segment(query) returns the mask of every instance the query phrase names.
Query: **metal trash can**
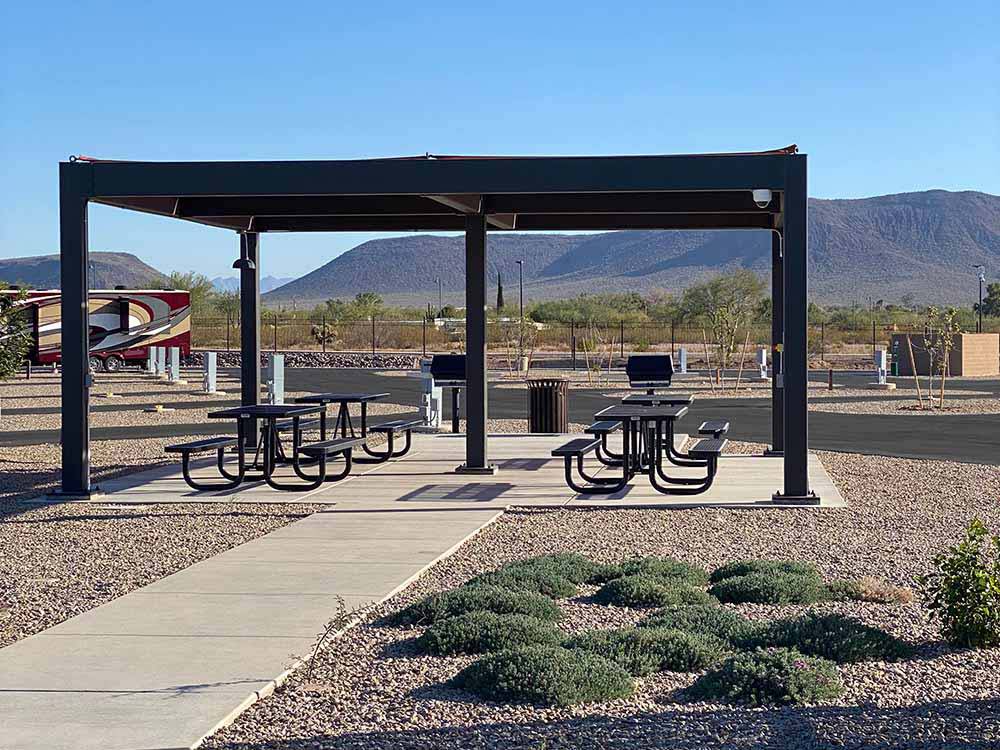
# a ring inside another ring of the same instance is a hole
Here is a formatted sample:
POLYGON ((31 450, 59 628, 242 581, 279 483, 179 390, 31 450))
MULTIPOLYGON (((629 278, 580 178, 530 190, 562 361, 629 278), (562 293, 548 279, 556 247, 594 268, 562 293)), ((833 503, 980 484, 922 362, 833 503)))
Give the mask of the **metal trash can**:
POLYGON ((565 378, 540 378, 527 380, 528 393, 529 433, 568 433, 568 418, 569 380, 565 378))

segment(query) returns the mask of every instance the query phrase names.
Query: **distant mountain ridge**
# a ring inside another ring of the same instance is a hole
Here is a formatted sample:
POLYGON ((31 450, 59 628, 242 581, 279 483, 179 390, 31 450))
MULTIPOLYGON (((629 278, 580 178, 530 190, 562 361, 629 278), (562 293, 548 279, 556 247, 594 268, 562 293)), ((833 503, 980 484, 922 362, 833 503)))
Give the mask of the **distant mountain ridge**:
MULTIPOLYGON (((145 288, 155 282, 162 284, 167 276, 130 253, 118 252, 90 252, 89 286, 93 289, 111 289, 118 284, 129 288, 145 288)), ((60 259, 58 255, 48 255, 18 258, 0 259, 0 280, 13 284, 23 284, 30 288, 45 289, 59 288, 61 284, 60 273, 60 259)))
MULTIPOLYGON (((810 298, 822 303, 864 302, 867 296, 891 302, 910 296, 919 303, 970 303, 974 289, 973 263, 1000 270, 1000 197, 980 192, 932 190, 859 199, 809 199, 810 298)), ((509 300, 516 295, 518 276, 517 259, 524 259, 525 295, 534 300, 577 295, 581 293, 664 290, 677 292, 717 273, 744 267, 766 274, 770 268, 770 239, 767 231, 622 231, 597 234, 490 234, 488 249, 490 300, 494 298, 497 271, 501 272, 509 300)), ((393 303, 436 304, 439 277, 446 303, 464 304, 464 242, 462 237, 419 234, 368 241, 265 296, 266 304, 303 306, 371 290, 393 303)))
MULTIPOLYGON (((219 292, 237 292, 240 288, 240 281, 239 277, 231 276, 218 276, 211 280, 214 289, 219 292)), ((260 287, 262 294, 276 289, 284 284, 294 280, 294 277, 285 277, 265 276, 260 279, 260 287)))

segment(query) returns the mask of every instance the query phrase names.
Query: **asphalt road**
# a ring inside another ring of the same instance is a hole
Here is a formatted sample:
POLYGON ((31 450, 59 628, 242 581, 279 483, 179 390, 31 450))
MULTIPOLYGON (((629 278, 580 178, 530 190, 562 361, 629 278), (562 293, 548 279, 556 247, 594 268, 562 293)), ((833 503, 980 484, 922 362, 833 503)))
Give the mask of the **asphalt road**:
MULTIPOLYGON (((942 415, 925 418, 903 415, 877 415, 810 412, 811 448, 918 458, 930 458, 1000 465, 1000 415, 942 415)), ((420 378, 403 375, 385 375, 362 370, 332 369, 287 369, 286 389, 306 391, 391 391, 391 400, 416 409, 420 400, 420 378)), ((679 426, 683 431, 693 431, 704 419, 725 418, 731 422, 730 438, 758 442, 770 442, 770 400, 697 399, 679 426)), ((96 441, 195 434, 215 434, 231 432, 230 423, 199 425, 152 425, 141 427, 93 427, 92 436, 96 441)), ((489 415, 498 418, 526 418, 527 408, 523 390, 490 387, 489 415)), ((570 421, 585 423, 592 421, 593 414, 609 404, 601 389, 573 389, 570 398, 570 421)), ((0 433, 0 445, 23 445, 58 441, 58 430, 40 430, 0 433)), ((956 381, 948 388, 953 393, 980 389, 1000 395, 1000 380, 956 381)), ((860 385, 871 381, 871 374, 837 373, 837 384, 860 385)), ((135 407, 116 404, 101 404, 94 409, 114 411, 135 407)), ((14 408, 9 413, 45 413, 50 409, 14 408)), ((445 419, 450 419, 450 398, 445 398, 445 419)), ((826 381, 823 373, 811 373, 811 380, 826 381)), ((236 402, 222 399, 218 406, 236 402)))

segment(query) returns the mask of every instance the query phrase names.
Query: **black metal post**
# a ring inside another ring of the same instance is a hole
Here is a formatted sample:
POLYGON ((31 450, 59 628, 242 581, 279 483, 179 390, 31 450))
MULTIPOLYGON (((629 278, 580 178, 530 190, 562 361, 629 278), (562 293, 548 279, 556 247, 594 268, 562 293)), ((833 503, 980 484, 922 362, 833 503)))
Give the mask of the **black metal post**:
POLYGON ((90 485, 89 402, 91 375, 89 366, 88 255, 88 201, 92 186, 92 170, 90 164, 60 163, 59 178, 60 226, 61 320, 62 340, 61 345, 62 477, 60 495, 87 498, 95 488, 90 485))
POLYGON ((776 501, 815 504, 820 499, 810 490, 808 472, 808 391, 807 305, 808 299, 807 248, 807 179, 806 156, 791 156, 786 163, 786 188, 784 196, 784 245, 783 249, 784 293, 784 336, 783 359, 784 413, 784 491, 775 495, 776 501))
POLYGON ((427 355, 427 345, 426 332, 427 322, 426 317, 422 322, 422 355, 425 359, 427 355))
POLYGON ((675 324, 672 319, 670 324, 671 334, 671 355, 674 356, 675 346, 675 324))
POLYGON ((325 313, 321 318, 321 340, 322 352, 325 353, 326 351, 326 343, 327 335, 325 317, 325 313))
POLYGON ((487 288, 486 267, 487 222, 484 213, 466 216, 466 410, 466 463, 458 468, 458 472, 481 473, 494 473, 496 469, 488 463, 486 426, 487 416, 487 363, 486 292, 487 288))
POLYGON ((226 352, 230 351, 230 341, 231 319, 231 315, 227 310, 226 325, 226 334, 225 338, 226 342, 226 352))
POLYGON ((771 446, 768 455, 781 455, 784 450, 784 390, 782 386, 782 367, 784 331, 784 299, 783 238, 781 232, 773 231, 771 235, 772 241, 772 308, 771 341, 772 373, 771 383, 772 401, 771 416, 772 420, 771 433, 771 446))
POLYGON ((624 320, 620 320, 620 355, 623 360, 625 355, 624 350, 624 320))
POLYGON ((275 313, 272 320, 273 332, 272 351, 276 353, 278 349, 278 315, 279 314, 275 313))
MULTIPOLYGON (((375 316, 374 313, 371 317, 371 347, 373 359, 376 354, 376 323, 375 316)), ((374 360, 373 365, 374 367, 374 360)))
POLYGON ((576 371, 577 365, 576 336, 575 331, 575 322, 571 321, 570 326, 570 339, 571 353, 572 369, 576 371))
MULTIPOLYGON (((240 280, 241 323, 240 329, 241 349, 241 405, 259 404, 261 379, 260 372, 261 334, 259 270, 259 235, 255 233, 241 233, 240 237, 241 249, 241 258, 248 262, 241 263, 240 280)), ((250 420, 245 426, 244 434, 247 446, 255 446, 258 438, 257 420, 250 420)))

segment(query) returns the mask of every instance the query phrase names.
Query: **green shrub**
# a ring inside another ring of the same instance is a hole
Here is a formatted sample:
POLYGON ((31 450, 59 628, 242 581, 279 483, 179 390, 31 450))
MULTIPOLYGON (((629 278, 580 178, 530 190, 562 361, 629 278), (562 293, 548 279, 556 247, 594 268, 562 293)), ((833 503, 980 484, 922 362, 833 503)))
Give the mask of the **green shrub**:
POLYGON ((542 572, 564 578, 575 584, 585 583, 594 575, 605 567, 578 553, 569 552, 544 555, 513 562, 503 566, 497 572, 520 571, 542 572))
POLYGON ((545 570, 521 569, 502 569, 497 571, 480 575, 470 580, 466 585, 476 586, 481 585, 494 586, 506 589, 535 592, 549 597, 558 599, 570 597, 576 595, 578 591, 577 586, 567 578, 545 570))
POLYGON ((549 621, 519 614, 498 614, 491 612, 477 611, 442 620, 429 627, 417 640, 418 646, 425 652, 440 655, 450 655, 460 653, 482 653, 516 648, 531 645, 559 645, 563 639, 563 633, 549 621))
POLYGON ((785 572, 772 571, 751 573, 745 575, 726 578, 711 586, 708 592, 720 601, 731 603, 797 604, 814 603, 828 598, 829 594, 822 581, 809 575, 794 574, 785 572))
POLYGON ((463 670, 453 679, 452 684, 489 700, 562 706, 627 697, 632 694, 634 687, 630 674, 618 665, 587 652, 548 646, 532 646, 488 655, 463 670))
POLYGON ((861 601, 883 603, 911 603, 914 598, 913 591, 909 588, 897 586, 871 576, 864 576, 858 579, 837 580, 826 585, 831 599, 839 601, 861 601))
POLYGON ((809 612, 797 617, 773 621, 742 640, 742 645, 755 646, 788 647, 807 655, 821 657, 840 663, 850 663, 869 660, 892 661, 911 655, 913 650, 911 645, 882 630, 867 625, 853 618, 838 614, 820 614, 809 612))
POLYGON ((691 605, 667 607, 656 612, 643 622, 639 623, 639 627, 662 628, 676 629, 697 634, 711 635, 731 642, 745 639, 757 625, 735 611, 716 605, 691 605))
POLYGON ((1000 645, 1000 536, 991 536, 986 526, 978 519, 974 519, 967 528, 965 539, 933 558, 935 571, 918 579, 925 605, 940 624, 942 633, 948 642, 959 647, 986 648, 1000 645))
POLYGON ((843 693, 843 684, 834 663, 822 658, 806 656, 792 649, 767 648, 735 654, 700 677, 686 692, 692 699, 726 703, 741 702, 754 706, 770 704, 804 704, 837 698, 843 693))
POLYGON ((775 560, 739 560, 722 566, 713 571, 710 577, 711 583, 717 583, 725 579, 757 573, 779 573, 804 576, 814 578, 818 581, 821 577, 817 568, 814 564, 806 562, 775 560))
POLYGON ((666 581, 645 575, 632 575, 615 579, 607 583, 595 594, 594 598, 598 603, 628 607, 661 607, 675 605, 710 604, 712 600, 704 591, 683 583, 666 581))
POLYGON ((631 628, 619 630, 597 630, 572 637, 565 644, 566 648, 584 650, 614 662, 634 676, 643 676, 660 671, 692 672, 699 671, 721 659, 728 649, 728 643, 716 637, 663 628, 631 628))
POLYGON ((554 622, 562 617, 562 612, 551 599, 540 594, 526 591, 512 591, 494 586, 464 586, 453 590, 431 595, 405 608, 389 619, 390 624, 425 624, 474 611, 487 611, 499 614, 522 614, 554 622))
POLYGON ((663 580, 669 582, 681 582, 696 586, 705 586, 708 582, 708 575, 704 570, 694 565, 670 558, 650 557, 633 558, 608 568, 604 573, 604 581, 592 581, 603 582, 619 577, 637 575, 643 575, 663 580))

